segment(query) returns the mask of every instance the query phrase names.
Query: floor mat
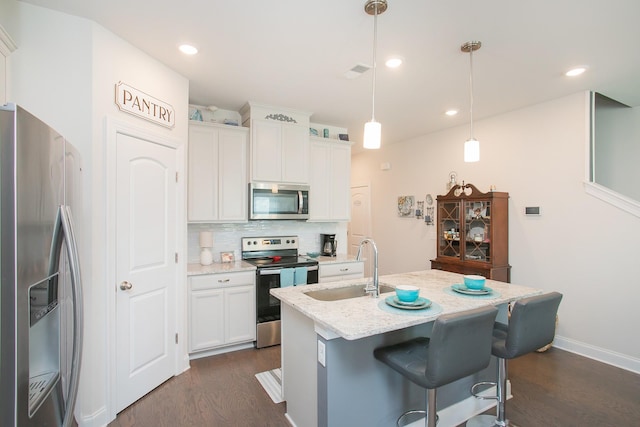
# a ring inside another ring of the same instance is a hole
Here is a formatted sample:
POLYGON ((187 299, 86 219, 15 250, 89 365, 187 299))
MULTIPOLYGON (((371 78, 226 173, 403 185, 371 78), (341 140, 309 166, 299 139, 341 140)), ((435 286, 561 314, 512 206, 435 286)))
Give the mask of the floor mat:
POLYGON ((280 403, 284 401, 282 396, 281 375, 281 371, 280 367, 275 369, 255 374, 255 376, 264 389, 273 401, 275 403, 280 403))

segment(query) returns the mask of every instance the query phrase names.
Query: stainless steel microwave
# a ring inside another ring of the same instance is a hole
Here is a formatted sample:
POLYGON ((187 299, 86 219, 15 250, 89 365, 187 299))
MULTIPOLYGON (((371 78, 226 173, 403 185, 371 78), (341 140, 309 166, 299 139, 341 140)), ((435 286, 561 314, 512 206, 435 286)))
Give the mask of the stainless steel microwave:
POLYGON ((254 182, 249 184, 249 220, 305 220, 309 218, 309 186, 305 185, 283 184, 259 182, 254 182))

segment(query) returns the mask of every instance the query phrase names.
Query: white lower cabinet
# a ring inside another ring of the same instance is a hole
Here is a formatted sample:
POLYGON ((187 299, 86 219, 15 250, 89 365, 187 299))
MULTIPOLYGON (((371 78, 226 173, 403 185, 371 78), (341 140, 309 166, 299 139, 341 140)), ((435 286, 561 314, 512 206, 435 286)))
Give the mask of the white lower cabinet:
POLYGON ((225 344, 250 341, 254 341, 256 337, 255 285, 241 286, 225 289, 224 301, 225 311, 225 317, 224 321, 225 331, 225 344))
POLYGON ((349 261, 351 262, 333 263, 319 263, 319 283, 336 281, 360 278, 364 277, 364 261, 349 261))
POLYGON ((212 274, 193 276, 189 277, 189 353, 213 349, 229 345, 254 341, 256 336, 255 289, 255 271, 212 274))

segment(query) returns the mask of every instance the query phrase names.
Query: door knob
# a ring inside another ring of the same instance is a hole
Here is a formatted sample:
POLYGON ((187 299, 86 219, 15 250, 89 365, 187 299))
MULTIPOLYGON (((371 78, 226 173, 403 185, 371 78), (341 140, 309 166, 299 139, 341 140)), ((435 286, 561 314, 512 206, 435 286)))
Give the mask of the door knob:
POLYGON ((122 290, 128 290, 132 289, 133 285, 129 282, 127 281, 123 281, 122 283, 121 281, 120 288, 122 290))

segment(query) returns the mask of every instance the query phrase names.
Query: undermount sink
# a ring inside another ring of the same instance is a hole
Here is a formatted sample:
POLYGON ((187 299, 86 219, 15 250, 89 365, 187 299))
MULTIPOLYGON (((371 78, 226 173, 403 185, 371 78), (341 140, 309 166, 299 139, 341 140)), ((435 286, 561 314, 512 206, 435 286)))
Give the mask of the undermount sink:
MULTIPOLYGON (((317 300, 326 301, 334 301, 360 297, 368 295, 364 290, 366 285, 361 284, 344 287, 327 289, 305 292, 306 295, 317 300)), ((395 292, 395 288, 387 285, 379 284, 379 293, 395 292)))

